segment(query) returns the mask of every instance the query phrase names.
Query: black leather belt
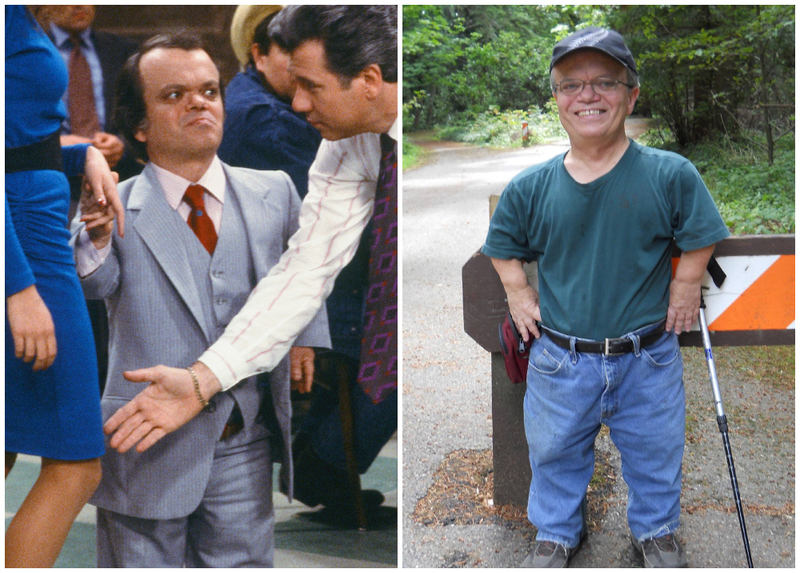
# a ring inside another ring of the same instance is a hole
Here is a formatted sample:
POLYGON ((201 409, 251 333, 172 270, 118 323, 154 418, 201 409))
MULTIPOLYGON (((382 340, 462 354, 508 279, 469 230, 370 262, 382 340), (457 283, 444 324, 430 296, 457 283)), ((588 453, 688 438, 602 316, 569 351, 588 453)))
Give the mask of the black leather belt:
POLYGON ((220 437, 220 440, 226 440, 238 434, 244 427, 243 418, 238 406, 236 404, 226 424, 220 437))
POLYGON ((6 173, 39 170, 46 170, 63 171, 63 161, 59 133, 55 132, 46 138, 31 145, 9 148, 5 148, 5 167, 6 173))
MULTIPOLYGON (((634 349, 633 341, 629 338, 608 338, 603 341, 584 341, 578 340, 574 343, 576 352, 587 353, 594 353, 607 355, 619 355, 632 352, 634 349)), ((640 347, 644 348, 656 342, 664 333, 663 327, 665 323, 661 323, 654 331, 640 337, 640 347)), ((570 338, 562 336, 545 329, 542 330, 558 346, 567 350, 571 349, 570 342, 570 338)))

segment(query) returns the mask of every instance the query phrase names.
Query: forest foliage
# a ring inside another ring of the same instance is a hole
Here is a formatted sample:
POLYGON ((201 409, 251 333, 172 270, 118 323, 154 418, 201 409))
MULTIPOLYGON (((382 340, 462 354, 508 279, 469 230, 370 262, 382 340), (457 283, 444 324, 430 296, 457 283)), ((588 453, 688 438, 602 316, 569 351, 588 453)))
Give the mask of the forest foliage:
POLYGON ((533 143, 565 135, 558 123, 549 84, 549 62, 554 44, 578 29, 596 25, 621 32, 636 59, 641 88, 634 114, 655 119, 661 127, 648 143, 678 151, 695 161, 716 197, 728 225, 735 233, 794 232, 795 17, 793 5, 636 5, 632 6, 538 5, 416 5, 403 7, 403 119, 405 132, 436 129, 441 137, 494 145, 520 145, 521 122, 527 120, 533 143))
POLYGON ((622 33, 636 58, 642 87, 636 113, 661 118, 680 147, 714 139, 718 135, 755 138, 752 131, 762 135, 759 142, 771 162, 775 141, 794 130, 794 7, 785 5, 757 6, 674 5, 604 6, 414 5, 403 8, 403 80, 404 128, 414 131, 471 120, 487 112, 536 109, 543 112, 551 98, 548 76, 550 57, 554 43, 580 28, 596 25, 612 28, 622 33))

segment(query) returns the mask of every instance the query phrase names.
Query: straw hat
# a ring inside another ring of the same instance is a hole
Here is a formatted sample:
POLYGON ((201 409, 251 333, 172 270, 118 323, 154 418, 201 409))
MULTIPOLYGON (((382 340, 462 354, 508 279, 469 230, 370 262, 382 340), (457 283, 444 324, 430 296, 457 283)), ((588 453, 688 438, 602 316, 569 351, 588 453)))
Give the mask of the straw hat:
POLYGON ((232 20, 230 33, 231 39, 231 44, 236 57, 244 69, 249 61, 253 39, 256 27, 267 17, 283 8, 283 5, 241 5, 237 7, 232 20))

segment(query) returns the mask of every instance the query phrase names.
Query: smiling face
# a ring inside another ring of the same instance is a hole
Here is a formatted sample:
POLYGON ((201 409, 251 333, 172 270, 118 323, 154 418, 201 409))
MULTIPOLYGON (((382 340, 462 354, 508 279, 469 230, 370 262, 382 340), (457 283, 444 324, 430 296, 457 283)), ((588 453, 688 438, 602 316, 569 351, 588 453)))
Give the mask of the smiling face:
POLYGON ((158 165, 166 168, 188 162, 212 160, 221 141, 223 128, 223 106, 220 90, 219 71, 205 50, 190 50, 156 48, 144 54, 139 64, 147 119, 136 134, 137 139, 146 144, 149 158, 158 165))
POLYGON ((328 70, 326 62, 325 51, 322 41, 310 40, 303 43, 292 52, 290 70, 294 75, 297 85, 292 105, 295 111, 306 114, 306 119, 328 140, 337 140, 353 136, 369 130, 366 111, 369 107, 369 90, 363 72, 351 80, 348 87, 343 87, 339 76, 328 70))
MULTIPOLYGON (((625 137, 624 119, 632 112, 639 93, 639 87, 629 89, 619 83, 616 89, 609 93, 598 93, 589 85, 585 85, 579 93, 572 95, 565 95, 559 90, 554 94, 559 112, 559 117, 573 144, 598 143, 625 137)), ((624 66, 615 60, 599 52, 592 50, 581 50, 564 57, 554 68, 554 79, 557 84, 567 79, 588 81, 600 78, 607 78, 627 83, 626 70, 624 66)))

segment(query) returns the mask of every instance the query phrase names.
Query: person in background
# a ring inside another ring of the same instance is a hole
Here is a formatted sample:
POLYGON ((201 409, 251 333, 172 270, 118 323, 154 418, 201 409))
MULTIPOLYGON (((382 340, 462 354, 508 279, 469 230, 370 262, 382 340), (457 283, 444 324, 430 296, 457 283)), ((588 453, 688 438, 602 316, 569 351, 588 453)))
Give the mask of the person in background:
POLYGON ((318 131, 305 120, 304 116, 291 110, 291 102, 295 92, 295 83, 288 69, 290 59, 281 32, 281 6, 242 5, 237 8, 231 26, 231 43, 238 60, 244 69, 231 80, 225 91, 225 121, 223 138, 218 154, 221 159, 230 165, 259 169, 284 171, 290 175, 301 197, 305 197, 308 189, 308 173, 322 139, 318 131))
POLYGON ((119 214, 119 233, 124 232, 124 216, 116 193, 115 180, 101 152, 86 144, 61 148, 58 131, 66 113, 61 97, 67 86, 67 73, 59 54, 28 8, 17 5, 5 7, 5 278, 6 307, 5 356, 5 424, 6 478, 13 469, 19 453, 41 457, 41 470, 30 492, 6 528, 5 567, 50 567, 55 563, 72 523, 100 481, 100 457, 105 449, 101 424, 96 360, 89 320, 74 265, 67 226, 70 193, 66 175, 83 172, 97 202, 113 207, 113 212, 88 224, 92 228, 106 224, 119 214))
POLYGON ((137 162, 118 135, 112 116, 115 93, 120 71, 128 57, 138 49, 135 43, 123 37, 94 30, 92 26, 96 15, 96 7, 92 5, 55 5, 48 7, 50 22, 48 33, 61 54, 68 69, 69 84, 63 98, 67 109, 67 116, 62 123, 62 145, 81 143, 90 143, 101 151, 111 167, 118 172, 121 181, 141 172, 143 165, 137 162))

